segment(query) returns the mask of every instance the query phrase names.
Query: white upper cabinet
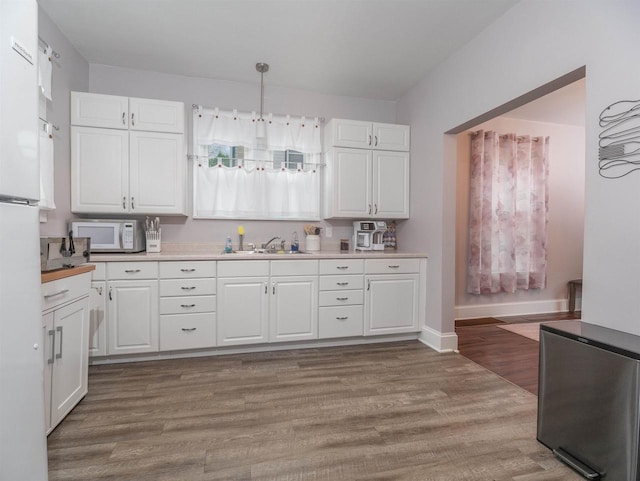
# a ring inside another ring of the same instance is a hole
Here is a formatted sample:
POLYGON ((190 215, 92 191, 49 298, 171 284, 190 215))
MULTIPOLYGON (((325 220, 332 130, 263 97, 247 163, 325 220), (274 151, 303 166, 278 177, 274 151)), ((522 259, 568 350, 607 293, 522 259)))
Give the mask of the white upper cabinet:
POLYGON ((72 213, 183 215, 186 211, 186 154, 184 146, 184 105, 180 102, 132 98, 77 92, 71 92, 71 154, 72 160, 71 179, 71 197, 72 213))
POLYGON ((182 158, 184 153, 183 140, 183 135, 178 134, 151 132, 130 132, 129 174, 130 213, 161 214, 180 214, 184 212, 184 194, 185 174, 184 163, 175 161, 182 158))
POLYGON ((184 106, 182 102, 154 100, 138 98, 129 98, 129 121, 131 130, 136 130, 157 132, 184 133, 184 106))
POLYGON ((340 119, 332 119, 326 124, 325 131, 326 143, 327 147, 340 147, 357 148, 378 150, 409 151, 410 147, 410 127, 407 125, 392 124, 340 119))
POLYGON ((339 119, 332 119, 326 124, 324 143, 325 156, 323 218, 367 218, 400 219, 409 218, 410 126, 339 119))
POLYGON ((129 129, 129 101, 128 97, 117 96, 78 92, 71 92, 71 125, 96 127, 120 129, 129 129))

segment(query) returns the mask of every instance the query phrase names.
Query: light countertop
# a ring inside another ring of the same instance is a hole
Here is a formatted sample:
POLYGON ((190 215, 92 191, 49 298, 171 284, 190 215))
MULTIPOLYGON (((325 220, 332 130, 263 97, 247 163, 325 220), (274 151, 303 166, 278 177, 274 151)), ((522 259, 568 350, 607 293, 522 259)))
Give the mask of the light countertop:
POLYGON ((252 253, 248 251, 231 254, 223 254, 221 245, 213 244, 199 244, 181 243, 171 244, 162 244, 162 252, 156 253, 121 254, 115 253, 91 253, 91 262, 134 262, 145 261, 218 260, 257 260, 261 259, 272 260, 295 259, 326 259, 335 258, 350 259, 399 258, 423 258, 428 257, 425 253, 413 252, 392 249, 383 251, 357 251, 323 250, 315 252, 304 252, 300 254, 262 254, 252 253))

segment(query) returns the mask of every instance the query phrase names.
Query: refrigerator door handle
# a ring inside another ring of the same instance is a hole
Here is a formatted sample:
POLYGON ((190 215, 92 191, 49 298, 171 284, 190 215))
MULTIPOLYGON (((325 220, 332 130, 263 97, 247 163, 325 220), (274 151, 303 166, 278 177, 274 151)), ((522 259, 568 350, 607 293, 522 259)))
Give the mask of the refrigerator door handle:
POLYGON ((55 355, 55 359, 62 359, 63 341, 63 326, 59 326, 55 328, 60 334, 60 339, 59 344, 60 350, 59 348, 59 353, 55 355))

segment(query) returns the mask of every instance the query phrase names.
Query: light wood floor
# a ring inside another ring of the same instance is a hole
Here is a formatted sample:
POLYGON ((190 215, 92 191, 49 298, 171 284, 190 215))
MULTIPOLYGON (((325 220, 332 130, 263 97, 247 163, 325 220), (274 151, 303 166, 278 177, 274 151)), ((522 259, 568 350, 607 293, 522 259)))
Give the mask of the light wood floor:
POLYGON ((536 397, 456 353, 438 354, 417 341, 362 346, 288 351, 91 367, 89 394, 49 437, 50 480, 177 481, 247 480, 308 481, 370 480, 491 481, 577 481, 582 479, 555 460, 550 452, 535 440, 536 397))

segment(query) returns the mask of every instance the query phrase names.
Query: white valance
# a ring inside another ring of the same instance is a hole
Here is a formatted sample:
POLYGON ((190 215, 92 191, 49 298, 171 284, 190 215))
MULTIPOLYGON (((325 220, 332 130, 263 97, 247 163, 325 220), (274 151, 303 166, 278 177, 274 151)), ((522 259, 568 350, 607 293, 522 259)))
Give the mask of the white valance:
POLYGON ((240 146, 255 150, 278 151, 293 150, 306 154, 320 154, 322 150, 321 131, 318 117, 312 118, 285 116, 281 116, 270 114, 264 115, 262 119, 255 112, 245 113, 235 111, 224 111, 217 109, 207 109, 197 106, 197 120, 194 126, 196 143, 200 145, 220 144, 230 146, 240 146))

